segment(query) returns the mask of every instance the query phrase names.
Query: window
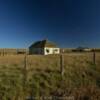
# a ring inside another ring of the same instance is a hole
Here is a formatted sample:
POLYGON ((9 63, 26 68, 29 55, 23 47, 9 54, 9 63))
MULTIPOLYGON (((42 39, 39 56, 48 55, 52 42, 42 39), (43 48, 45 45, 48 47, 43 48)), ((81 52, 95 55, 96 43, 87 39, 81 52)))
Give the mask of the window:
POLYGON ((49 49, 46 49, 46 52, 49 53, 49 49))
POLYGON ((57 51, 58 53, 58 49, 54 49, 55 54, 57 51))

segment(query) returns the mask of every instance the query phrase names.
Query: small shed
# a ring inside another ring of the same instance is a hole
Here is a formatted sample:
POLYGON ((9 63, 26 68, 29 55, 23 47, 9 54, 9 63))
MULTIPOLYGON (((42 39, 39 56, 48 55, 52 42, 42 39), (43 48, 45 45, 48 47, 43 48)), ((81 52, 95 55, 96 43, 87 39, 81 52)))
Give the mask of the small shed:
POLYGON ((41 40, 43 41, 38 41, 32 44, 29 48, 29 53, 30 55, 35 54, 45 55, 54 54, 59 54, 60 52, 60 48, 58 48, 56 44, 47 40, 41 40))

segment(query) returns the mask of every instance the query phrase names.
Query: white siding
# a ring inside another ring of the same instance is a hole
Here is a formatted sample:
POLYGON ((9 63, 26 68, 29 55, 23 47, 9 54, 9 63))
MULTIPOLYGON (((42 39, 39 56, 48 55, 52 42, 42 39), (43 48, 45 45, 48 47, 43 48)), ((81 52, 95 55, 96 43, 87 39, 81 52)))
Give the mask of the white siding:
POLYGON ((44 55, 55 54, 59 54, 60 52, 60 48, 50 48, 46 47, 45 49, 44 47, 44 55))

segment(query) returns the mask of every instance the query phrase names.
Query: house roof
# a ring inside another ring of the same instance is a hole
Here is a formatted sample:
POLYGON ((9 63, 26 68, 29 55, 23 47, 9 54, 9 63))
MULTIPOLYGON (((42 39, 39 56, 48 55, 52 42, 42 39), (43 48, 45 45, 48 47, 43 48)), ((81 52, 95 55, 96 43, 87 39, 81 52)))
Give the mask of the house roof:
POLYGON ((34 43, 30 46, 30 48, 33 47, 38 48, 51 47, 57 47, 56 44, 53 43, 47 40, 41 40, 43 41, 38 41, 34 43))

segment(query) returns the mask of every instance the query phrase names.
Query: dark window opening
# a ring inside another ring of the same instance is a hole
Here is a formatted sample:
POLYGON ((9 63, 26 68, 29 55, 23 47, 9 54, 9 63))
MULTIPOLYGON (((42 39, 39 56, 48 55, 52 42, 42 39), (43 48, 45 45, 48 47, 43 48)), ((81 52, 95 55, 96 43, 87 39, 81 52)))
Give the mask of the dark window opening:
POLYGON ((56 50, 55 48, 54 52, 58 52, 57 48, 56 50))
POLYGON ((46 49, 46 52, 49 53, 49 51, 50 50, 46 49))

